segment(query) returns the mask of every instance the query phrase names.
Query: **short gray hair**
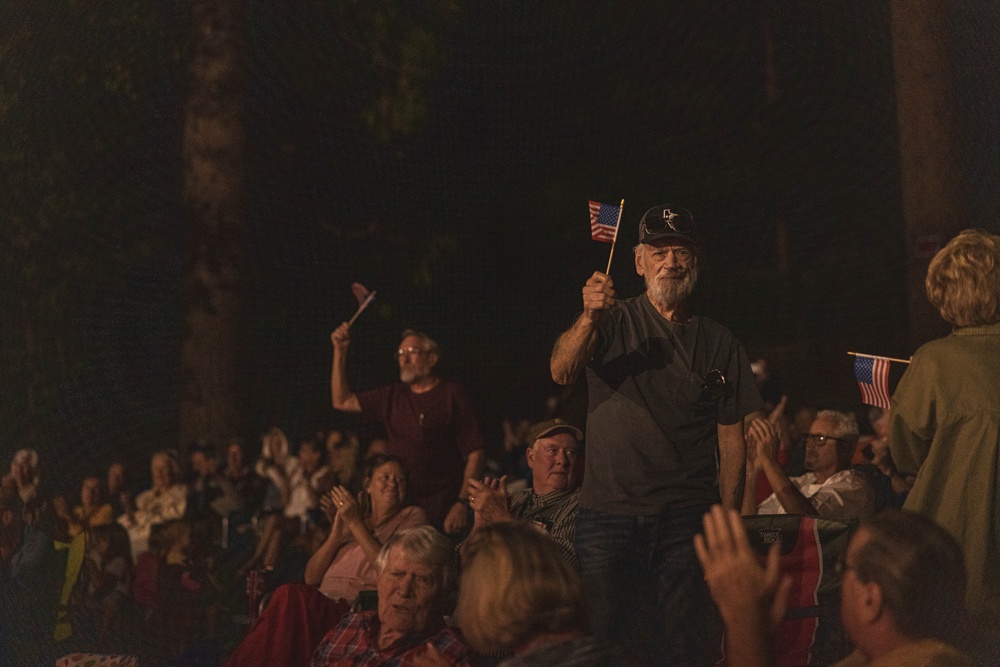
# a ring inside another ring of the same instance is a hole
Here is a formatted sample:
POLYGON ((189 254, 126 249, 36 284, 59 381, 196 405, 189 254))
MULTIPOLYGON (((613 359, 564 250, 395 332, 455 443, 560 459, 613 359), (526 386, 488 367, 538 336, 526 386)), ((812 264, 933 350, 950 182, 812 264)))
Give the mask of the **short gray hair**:
POLYGON ((376 569, 380 575, 386 566, 390 551, 397 546, 411 559, 436 570, 439 574, 439 580, 443 591, 450 591, 456 579, 457 573, 456 557, 453 542, 429 525, 425 525, 399 531, 386 541, 376 559, 376 569))
POLYGON ((856 418, 853 414, 828 409, 819 411, 813 421, 820 419, 828 419, 834 423, 834 428, 836 432, 832 435, 837 438, 847 441, 853 444, 859 440, 860 433, 856 418))
POLYGON ((401 333, 400 341, 401 341, 410 336, 416 336, 422 340, 425 348, 425 352, 435 354, 439 356, 441 355, 440 348, 437 342, 425 333, 411 328, 407 328, 401 333))

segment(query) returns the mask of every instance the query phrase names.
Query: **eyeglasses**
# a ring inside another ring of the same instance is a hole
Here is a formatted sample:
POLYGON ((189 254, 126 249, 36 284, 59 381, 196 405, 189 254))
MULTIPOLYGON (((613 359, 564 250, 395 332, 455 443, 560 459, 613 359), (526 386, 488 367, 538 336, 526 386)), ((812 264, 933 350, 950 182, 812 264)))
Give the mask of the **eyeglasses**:
POLYGON ((385 482, 387 483, 391 481, 399 485, 403 485, 407 482, 404 476, 386 472, 372 477, 372 481, 385 482))
POLYGON ((847 440, 821 434, 807 434, 805 438, 806 443, 810 442, 821 447, 826 445, 828 441, 844 442, 845 443, 849 442, 847 440))
POLYGON ((407 348, 401 348, 396 351, 396 358, 402 358, 408 356, 414 355, 418 356, 426 353, 427 351, 419 348, 409 347, 407 348))
POLYGON ((672 232, 688 235, 694 232, 694 222, 691 213, 683 208, 675 208, 667 206, 663 208, 661 216, 651 215, 644 217, 641 224, 644 235, 672 232))

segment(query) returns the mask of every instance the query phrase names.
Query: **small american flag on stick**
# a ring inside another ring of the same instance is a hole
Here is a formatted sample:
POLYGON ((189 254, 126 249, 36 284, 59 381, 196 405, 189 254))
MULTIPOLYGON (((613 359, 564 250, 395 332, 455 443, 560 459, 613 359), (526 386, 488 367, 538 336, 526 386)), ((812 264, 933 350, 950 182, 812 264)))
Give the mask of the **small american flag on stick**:
POLYGON ((862 402, 886 410, 890 409, 890 395, 888 385, 889 366, 890 360, 884 357, 858 355, 855 359, 854 366, 855 376, 862 395, 862 402))
POLYGON ((618 224, 620 208, 593 201, 589 201, 589 205, 592 237, 593 240, 608 243, 613 243, 618 224))

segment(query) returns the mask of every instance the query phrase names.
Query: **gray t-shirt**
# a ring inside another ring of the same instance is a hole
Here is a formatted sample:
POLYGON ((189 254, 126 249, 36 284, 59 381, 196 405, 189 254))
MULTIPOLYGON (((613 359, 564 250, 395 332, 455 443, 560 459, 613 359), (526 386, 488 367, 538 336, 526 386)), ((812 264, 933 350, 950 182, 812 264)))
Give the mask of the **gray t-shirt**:
POLYGON ((655 515, 670 509, 719 501, 718 480, 718 424, 736 424, 762 404, 745 351, 728 329, 710 319, 696 316, 683 324, 666 321, 644 295, 619 301, 598 323, 598 341, 594 357, 587 369, 589 400, 586 440, 587 451, 584 483, 579 506, 612 514, 655 515), (722 372, 729 388, 726 395, 713 394, 705 388, 705 376, 714 369, 722 372))

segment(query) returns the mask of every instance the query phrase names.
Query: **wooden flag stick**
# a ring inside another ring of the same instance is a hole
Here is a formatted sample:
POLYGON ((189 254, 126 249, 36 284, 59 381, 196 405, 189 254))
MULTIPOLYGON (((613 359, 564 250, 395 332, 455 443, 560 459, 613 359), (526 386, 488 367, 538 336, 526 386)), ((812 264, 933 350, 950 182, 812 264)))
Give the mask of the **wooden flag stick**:
POLYGON ((869 354, 859 353, 848 351, 847 354, 854 356, 862 357, 877 358, 882 358, 886 359, 890 361, 909 364, 911 360, 907 360, 896 358, 884 357, 880 355, 873 355, 869 354))
POLYGON ((605 274, 609 274, 614 251, 621 220, 624 202, 623 198, 620 204, 618 217, 612 242, 612 246, 609 254, 609 258, 605 274))
POLYGON ((358 317, 368 306, 373 300, 377 291, 373 290, 365 299, 359 306, 357 310, 347 323, 348 327, 352 325, 358 317))

